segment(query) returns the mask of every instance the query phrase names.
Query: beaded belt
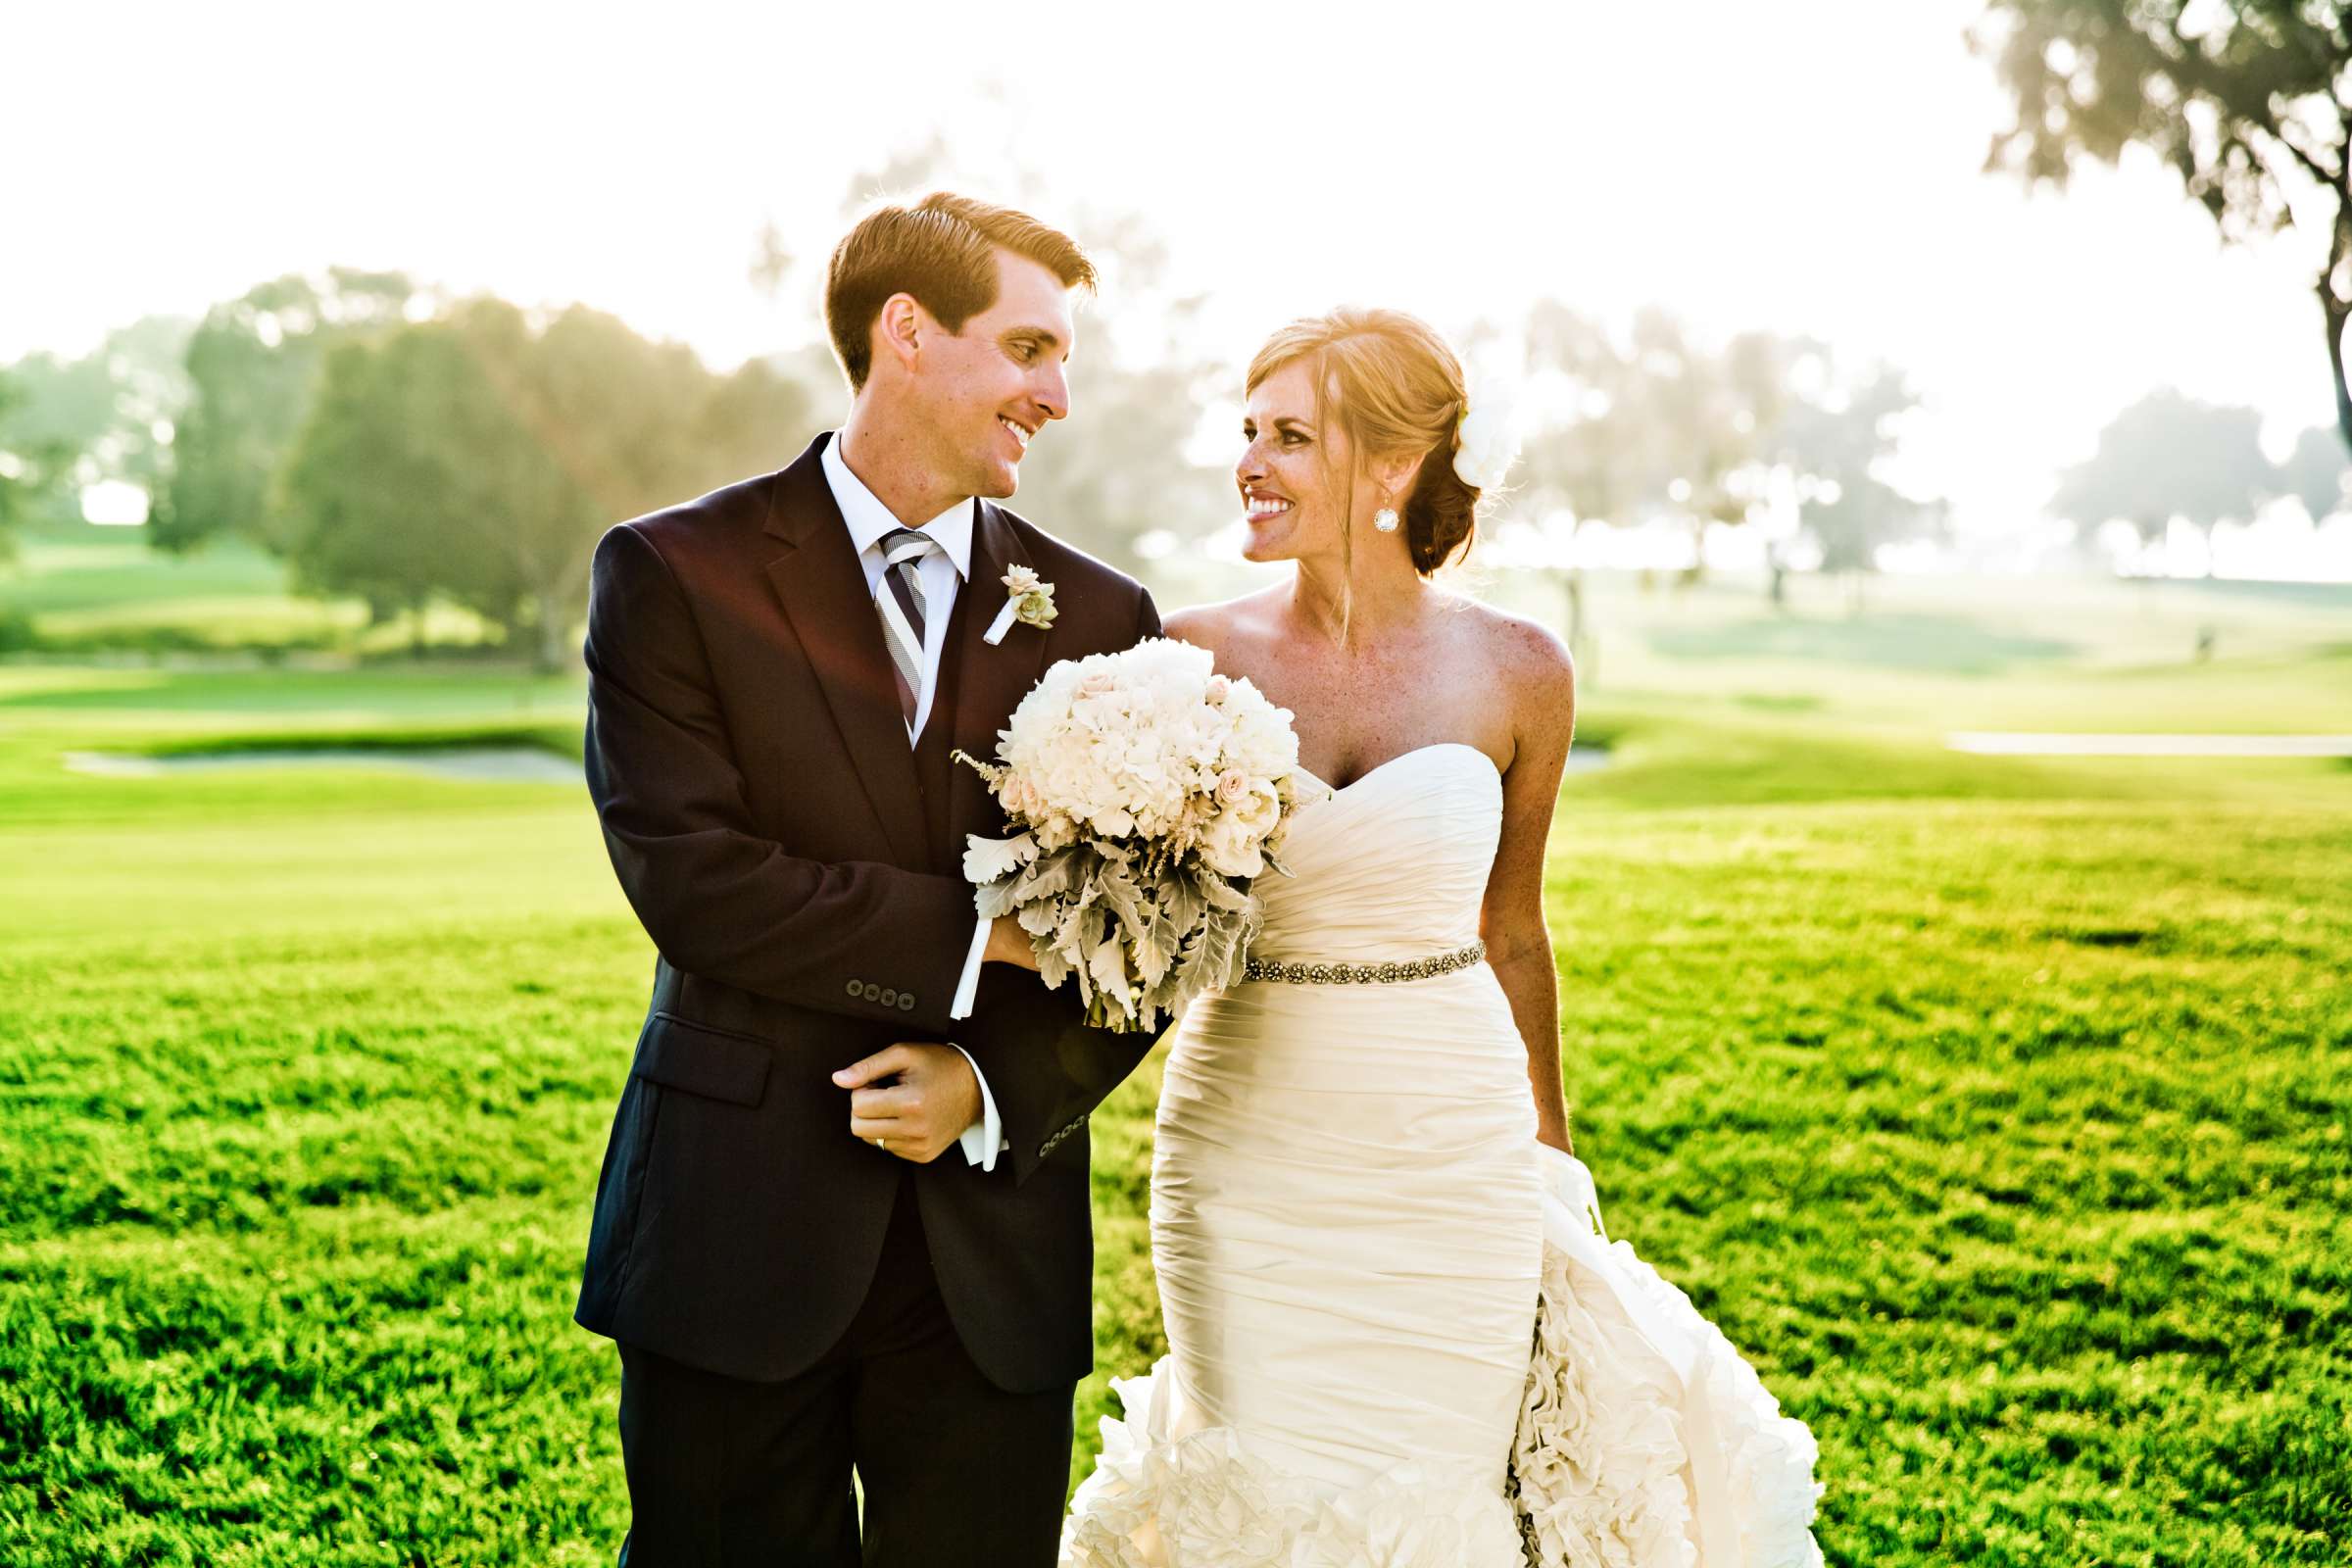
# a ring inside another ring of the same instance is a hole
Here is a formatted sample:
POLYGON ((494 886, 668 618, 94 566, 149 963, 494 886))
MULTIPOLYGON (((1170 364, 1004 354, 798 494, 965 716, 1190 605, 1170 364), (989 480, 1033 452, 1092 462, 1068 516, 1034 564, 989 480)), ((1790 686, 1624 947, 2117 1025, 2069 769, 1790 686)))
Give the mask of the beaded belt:
POLYGON ((1277 962, 1252 957, 1246 961, 1246 980, 1310 984, 1393 983, 1418 980, 1451 973, 1480 963, 1487 954, 1482 940, 1454 952, 1414 960, 1353 963, 1342 962, 1277 962))

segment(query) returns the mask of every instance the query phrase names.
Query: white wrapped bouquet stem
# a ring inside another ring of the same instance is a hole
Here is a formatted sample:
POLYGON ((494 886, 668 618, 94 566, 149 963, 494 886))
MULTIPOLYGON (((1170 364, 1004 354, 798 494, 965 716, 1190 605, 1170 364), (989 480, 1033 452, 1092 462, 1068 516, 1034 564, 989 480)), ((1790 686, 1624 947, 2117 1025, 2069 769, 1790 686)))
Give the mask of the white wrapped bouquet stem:
POLYGON ((1013 710, 994 762, 956 754, 985 777, 1015 830, 1006 838, 969 837, 963 864, 982 917, 1013 916, 1030 936, 1042 977, 1051 988, 1075 979, 1093 1024, 1123 1031, 1155 1030, 1194 997, 1239 979, 1259 918, 1249 881, 1271 865, 1303 786, 1291 718, 1247 681, 1216 674, 1208 652, 1176 640, 1152 639, 1123 652, 1056 662, 1013 710))

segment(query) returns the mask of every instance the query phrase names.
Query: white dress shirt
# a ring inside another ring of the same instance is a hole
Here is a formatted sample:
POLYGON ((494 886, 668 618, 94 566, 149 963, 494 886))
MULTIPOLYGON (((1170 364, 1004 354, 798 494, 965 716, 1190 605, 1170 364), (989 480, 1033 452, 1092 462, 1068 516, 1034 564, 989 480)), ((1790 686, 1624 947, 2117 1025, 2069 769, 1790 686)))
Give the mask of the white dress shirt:
MULTIPOLYGON (((937 544, 918 564, 925 623, 920 684, 909 739, 910 748, 928 720, 957 587, 969 576, 972 537, 977 502, 967 498, 916 527, 937 544)), ((877 591, 885 565, 879 543, 891 531, 907 526, 852 470, 841 452, 842 441, 838 431, 823 447, 819 463, 855 544, 869 597, 877 591)), ((960 1146, 969 1162, 992 1171, 999 1153, 1007 1147, 995 1101, 976 1062, 957 1046, 974 1072, 982 1102, 982 1115, 961 1135, 960 1146)), ((992 922, 976 918, 976 929, 949 1016, 968 1017, 992 922)))

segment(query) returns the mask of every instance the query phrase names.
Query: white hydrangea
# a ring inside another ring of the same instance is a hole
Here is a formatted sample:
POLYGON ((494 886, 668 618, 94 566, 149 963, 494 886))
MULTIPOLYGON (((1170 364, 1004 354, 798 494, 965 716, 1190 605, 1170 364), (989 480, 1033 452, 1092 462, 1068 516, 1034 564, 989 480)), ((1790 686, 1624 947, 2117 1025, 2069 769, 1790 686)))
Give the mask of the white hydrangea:
POLYGON ((1097 1010, 1099 991, 1137 1028, 1164 1002, 1196 992, 1205 952, 1229 969, 1247 947, 1232 938, 1254 931, 1254 904, 1230 884, 1265 870, 1298 795, 1298 747, 1290 716, 1246 680, 1217 674, 1209 652, 1185 642, 1155 638, 1125 651, 1055 662, 1008 717, 994 765, 977 762, 1017 830, 1008 840, 970 840, 964 874, 980 888, 984 913, 1003 903, 1034 935, 1047 980, 1074 973, 1097 1010), (1032 869, 1073 845, 1092 852, 1071 875, 1042 880, 1032 869), (1184 928, 1169 939, 1165 907, 1185 910, 1184 928), (1121 956, 1132 983, 1114 983, 1107 965, 1121 956), (1104 952, 1115 937, 1120 955, 1104 952))
MULTIPOLYGON (((1198 845, 1241 794, 1274 798, 1276 781, 1297 769, 1297 746, 1288 711, 1274 707, 1248 681, 1217 676, 1208 652, 1184 642, 1155 638, 1127 651, 1056 662, 1015 710, 1000 738, 1000 759, 1008 772, 996 786, 1007 811, 1034 824, 1042 848, 1056 849, 1080 836, 1150 839, 1181 853, 1198 845), (1235 774, 1253 788, 1217 797, 1219 782, 1235 774)), ((1261 805, 1250 809, 1250 845, 1254 849, 1276 825, 1261 805)), ((1218 833, 1220 841, 1240 845, 1230 824, 1218 833)))

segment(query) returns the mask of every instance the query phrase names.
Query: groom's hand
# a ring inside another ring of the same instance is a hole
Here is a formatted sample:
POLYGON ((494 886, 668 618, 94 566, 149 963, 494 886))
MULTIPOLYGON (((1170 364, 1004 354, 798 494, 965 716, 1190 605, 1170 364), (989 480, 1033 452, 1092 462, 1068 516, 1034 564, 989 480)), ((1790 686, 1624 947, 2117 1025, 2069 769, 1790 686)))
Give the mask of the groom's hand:
POLYGON ((950 1045, 900 1042, 832 1075, 836 1085, 851 1091, 850 1131, 863 1143, 882 1139, 887 1153, 926 1164, 955 1144, 981 1115, 979 1086, 967 1057, 950 1045))

